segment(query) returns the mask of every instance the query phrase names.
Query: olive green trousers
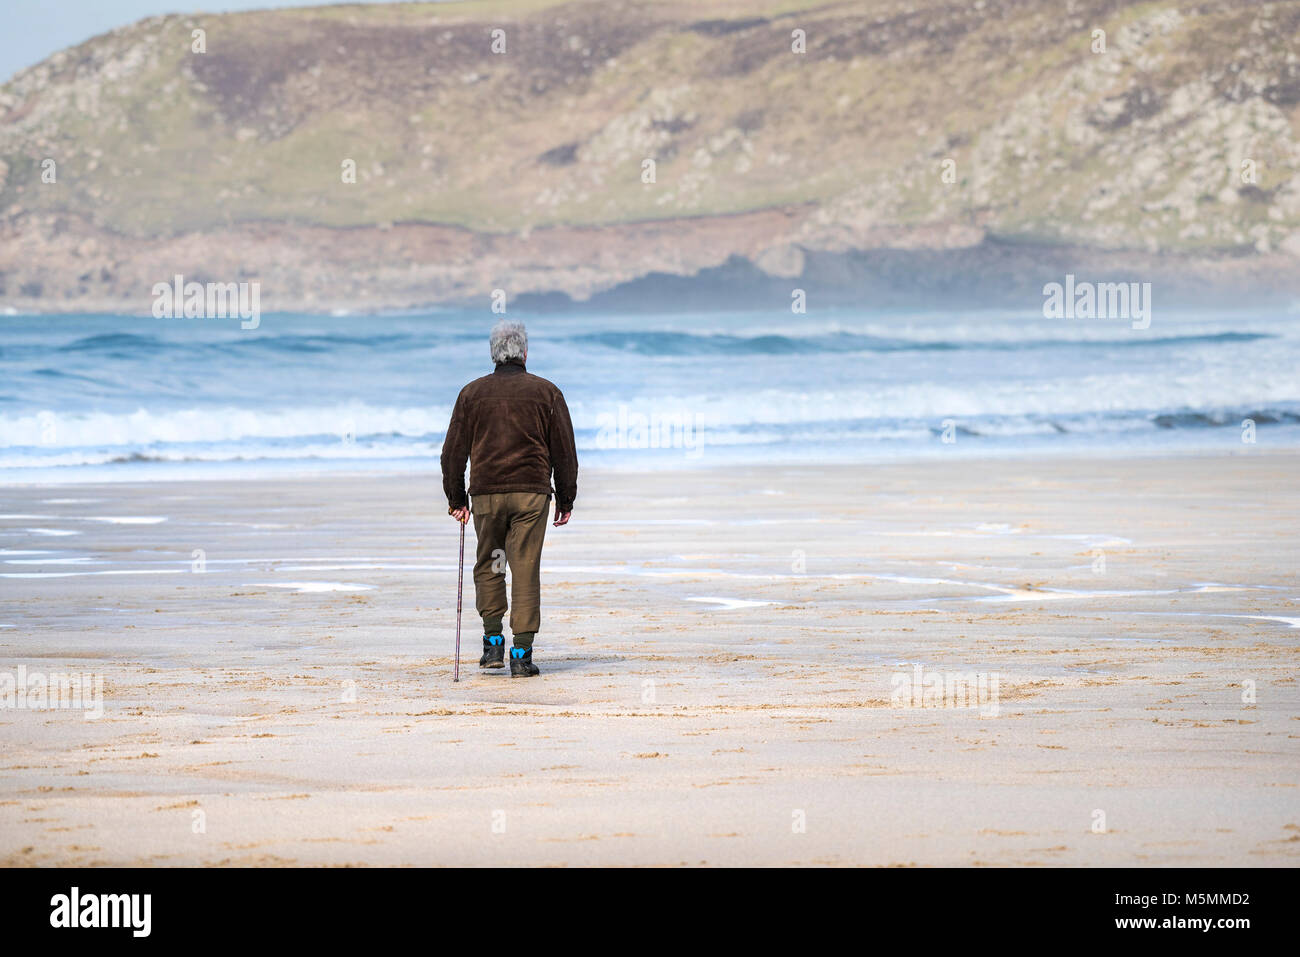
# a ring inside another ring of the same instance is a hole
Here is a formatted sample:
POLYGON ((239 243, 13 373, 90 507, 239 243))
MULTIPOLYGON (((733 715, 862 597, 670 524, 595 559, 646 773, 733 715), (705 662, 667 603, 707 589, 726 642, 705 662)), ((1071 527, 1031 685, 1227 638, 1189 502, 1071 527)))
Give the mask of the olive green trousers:
POLYGON ((477 540, 476 561, 473 572, 477 611, 482 618, 485 635, 501 634, 503 622, 508 610, 514 645, 529 648, 540 625, 540 562, 545 530, 549 516, 550 496, 542 493, 508 492, 472 495, 472 514, 477 540), (506 580, 507 566, 511 577, 510 603, 507 607, 506 580))

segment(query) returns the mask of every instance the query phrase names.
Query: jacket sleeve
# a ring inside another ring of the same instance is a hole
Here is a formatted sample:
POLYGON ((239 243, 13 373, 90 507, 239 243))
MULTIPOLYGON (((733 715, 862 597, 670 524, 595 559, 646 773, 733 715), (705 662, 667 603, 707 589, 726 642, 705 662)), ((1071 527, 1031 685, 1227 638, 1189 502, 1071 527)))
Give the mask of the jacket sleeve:
POLYGON ((465 484, 465 471, 468 458, 470 437, 466 421, 465 404, 462 393, 457 398, 444 439, 441 455, 441 465, 443 477, 443 488, 450 508, 459 508, 468 505, 465 484))
POLYGON ((558 390, 552 407, 549 440, 549 448, 554 478, 557 509, 561 512, 571 511, 576 498, 578 465, 575 437, 567 404, 562 394, 558 390))

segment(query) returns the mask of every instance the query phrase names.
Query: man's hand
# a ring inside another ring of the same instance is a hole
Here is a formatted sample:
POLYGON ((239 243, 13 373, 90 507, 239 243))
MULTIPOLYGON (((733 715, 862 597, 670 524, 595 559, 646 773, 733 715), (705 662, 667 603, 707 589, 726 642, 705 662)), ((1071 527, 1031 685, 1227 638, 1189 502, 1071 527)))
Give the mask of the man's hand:
POLYGON ((470 517, 470 510, 468 506, 463 506, 459 508, 449 508, 447 513, 462 524, 467 524, 470 517))
POLYGON ((571 511, 567 511, 561 512, 558 505, 555 512, 555 518, 553 523, 554 527, 558 527, 566 525, 570 521, 571 511))

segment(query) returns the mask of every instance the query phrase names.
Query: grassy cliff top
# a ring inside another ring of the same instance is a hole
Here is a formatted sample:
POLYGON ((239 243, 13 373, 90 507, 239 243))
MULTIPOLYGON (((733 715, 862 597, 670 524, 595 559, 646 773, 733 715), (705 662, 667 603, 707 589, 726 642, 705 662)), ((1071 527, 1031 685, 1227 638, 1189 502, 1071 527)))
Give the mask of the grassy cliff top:
POLYGON ((259 221, 344 227, 402 222, 450 223, 490 234, 553 225, 599 225, 797 206, 811 211, 798 239, 812 247, 853 248, 881 229, 965 223, 1009 240, 1168 250, 1265 250, 1300 239, 1300 61, 1300 0, 1275 3, 1016 0, 795 2, 475 0, 467 3, 356 5, 146 19, 57 54, 0 87, 0 220, 70 214, 126 236, 149 237, 259 221), (57 183, 40 181, 44 160, 56 163, 57 183), (806 53, 791 52, 795 30, 806 36, 806 53), (641 180, 646 159, 655 160, 655 183, 641 180), (494 30, 504 31, 505 52, 492 52, 494 30), (1105 52, 1093 52, 1095 30, 1105 30, 1105 52), (345 162, 355 163, 356 183, 342 181, 345 162), (192 50, 195 30, 204 31, 205 53, 192 50))

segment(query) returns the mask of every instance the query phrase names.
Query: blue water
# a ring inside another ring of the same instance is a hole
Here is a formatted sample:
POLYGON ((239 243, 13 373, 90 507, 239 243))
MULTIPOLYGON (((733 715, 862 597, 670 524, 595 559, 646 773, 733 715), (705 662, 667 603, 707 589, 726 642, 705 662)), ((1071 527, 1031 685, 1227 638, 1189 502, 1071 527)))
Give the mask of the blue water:
MULTIPOLYGON (((1156 315, 1146 331, 1119 320, 1049 320, 1036 313, 867 313, 842 311, 809 316, 756 313, 609 317, 525 316, 531 336, 530 371, 554 380, 569 398, 584 464, 653 469, 732 463, 877 460, 910 456, 1242 448, 1242 420, 1255 420, 1256 448, 1300 447, 1300 314, 1156 315)), ((257 330, 242 330, 238 320, 109 316, 0 316, 0 482, 205 474, 278 469, 434 468, 452 402, 463 383, 490 370, 485 336, 496 316, 480 311, 378 316, 264 315, 257 330)))

